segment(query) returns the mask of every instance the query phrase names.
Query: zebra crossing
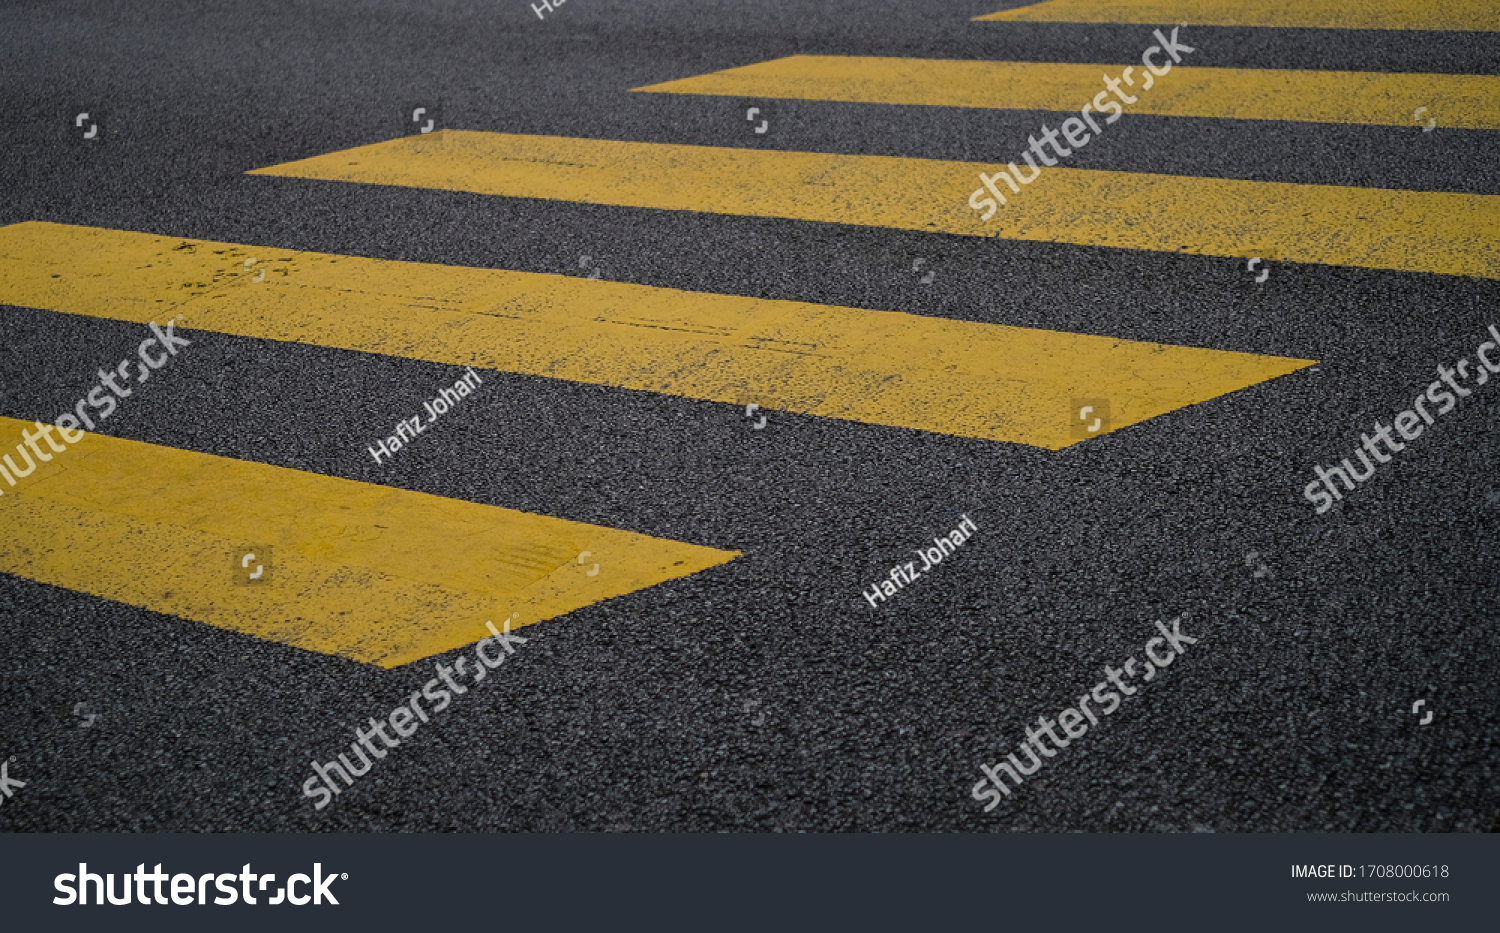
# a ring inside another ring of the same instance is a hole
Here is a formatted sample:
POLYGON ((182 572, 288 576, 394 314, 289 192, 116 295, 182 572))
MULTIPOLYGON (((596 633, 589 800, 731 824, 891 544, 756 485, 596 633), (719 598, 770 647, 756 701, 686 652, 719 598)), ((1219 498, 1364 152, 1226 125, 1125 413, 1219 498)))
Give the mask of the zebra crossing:
MULTIPOLYGON (((908 313, 662 288, 572 276, 397 261, 35 221, 0 228, 0 303, 144 324, 180 315, 183 330, 279 341, 743 406, 772 397, 809 416, 1058 450, 1306 368, 1316 360, 971 322, 908 313), (1097 433, 1077 431, 1079 402, 1109 402, 1097 433)), ((0 499, 0 514, 21 531, 0 543, 0 571, 362 663, 395 668, 472 642, 475 620, 518 613, 521 626, 723 564, 737 557, 733 542, 689 543, 91 433, 62 470, 0 499), (229 570, 251 545, 276 556, 274 586, 246 584, 229 570), (606 557, 609 574, 585 572, 583 554, 606 557), (124 538, 134 546, 111 552, 105 542, 124 538)), ((984 163, 640 142, 444 129, 254 169, 257 178, 384 186, 671 211, 1240 259, 1273 250, 1280 261, 1450 276, 1500 278, 1500 196, 1056 168, 986 225, 967 204, 984 163)), ((991 109, 1070 110, 1105 66, 798 55, 635 88, 634 92, 991 109)), ((1138 111, 1162 117, 1356 124, 1410 128, 1410 110, 1428 105, 1453 129, 1500 129, 1500 78, 1184 67, 1138 111)), ((1358 12, 1319 2, 1297 5, 1056 0, 981 18, 988 30, 1019 21, 1137 22, 1347 28, 1500 28, 1492 10, 1446 4, 1370 3, 1358 12)), ((26 422, 0 417, 0 437, 18 434, 26 422)))

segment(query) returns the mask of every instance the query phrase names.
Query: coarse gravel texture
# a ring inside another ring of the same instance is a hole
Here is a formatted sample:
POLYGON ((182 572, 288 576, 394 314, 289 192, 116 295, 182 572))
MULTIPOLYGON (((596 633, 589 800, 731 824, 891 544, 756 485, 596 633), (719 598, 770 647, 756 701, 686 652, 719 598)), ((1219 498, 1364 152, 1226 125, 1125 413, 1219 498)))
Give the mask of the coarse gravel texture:
MULTIPOLYGON (((441 101, 444 126, 548 135, 981 161, 1011 157, 1048 114, 772 100, 766 138, 748 141, 739 99, 628 93, 631 88, 798 53, 1131 64, 1149 42, 1149 27, 969 22, 1013 2, 822 3, 572 0, 539 21, 524 1, 37 3, 0 8, 4 63, 0 224, 42 220, 363 256, 578 275, 585 254, 612 280, 1313 359, 1319 365, 1056 452, 771 411, 757 432, 739 407, 490 371, 480 392, 386 465, 374 466, 364 447, 450 379, 450 366, 187 330, 192 346, 106 425, 115 436, 502 506, 743 552, 734 562, 522 629, 527 645, 320 812, 299 791, 311 771, 430 678, 434 659, 387 671, 0 575, 0 754, 26 786, 0 807, 0 831, 1497 831, 1496 612, 1500 482, 1494 475, 1500 384, 1481 388, 1324 516, 1300 496, 1314 465, 1336 463, 1498 324, 1495 281, 1273 262, 1263 285, 1236 260, 249 176, 247 170, 394 137, 411 101, 441 101), (988 814, 969 795, 980 768, 1011 750, 1038 716, 1055 716, 1182 612, 1196 645, 988 814), (980 529, 954 556, 874 611, 859 594, 967 513, 980 529), (105 145, 85 148, 70 133, 79 105, 104 114, 105 145), (1410 709, 1419 698, 1436 716, 1424 727, 1410 709)), ((1494 132, 1126 116, 1070 167, 1500 195, 1494 132)), ((1500 47, 1482 35, 1188 27, 1202 66, 1496 74, 1500 47)), ((140 340, 136 325, 7 306, 0 343, 0 414, 50 420, 140 340)))

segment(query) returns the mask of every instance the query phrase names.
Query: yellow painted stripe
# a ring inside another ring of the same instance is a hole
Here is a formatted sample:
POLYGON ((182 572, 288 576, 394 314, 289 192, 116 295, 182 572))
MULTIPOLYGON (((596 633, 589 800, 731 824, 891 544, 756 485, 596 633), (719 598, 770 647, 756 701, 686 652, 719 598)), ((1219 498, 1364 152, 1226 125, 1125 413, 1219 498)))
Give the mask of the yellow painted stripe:
MULTIPOLYGON (((0 571, 272 641, 391 668, 488 638, 486 620, 501 628, 506 617, 519 612, 511 628, 566 614, 584 606, 722 564, 739 554, 618 530, 325 476, 88 433, 12 487, 0 481, 0 571), (251 585, 233 582, 246 547, 261 550, 252 566, 261 566, 270 545, 270 573, 251 585), (591 550, 586 567, 576 559, 591 550)), ((14 447, 30 424, 0 416, 0 450, 25 467, 14 447)))
POLYGON ((1500 31, 1500 7, 1492 0, 1052 0, 974 18, 978 20, 1166 25, 1187 22, 1195 25, 1392 30, 1500 31))
MULTIPOLYGON (((1153 76, 1150 90, 1143 90, 1145 69, 1136 65, 1133 88, 1121 85, 1121 92, 1138 100, 1124 109, 1131 114, 1417 127, 1432 118, 1443 128, 1500 129, 1500 77, 1322 71, 1197 68, 1175 64, 1165 76, 1153 76), (1412 115, 1419 107, 1428 108, 1419 122, 1412 115)), ((1103 77, 1121 78, 1122 65, 1059 64, 829 56, 794 56, 636 89, 645 92, 908 105, 1077 112, 1105 89, 1103 77)))
POLYGON ((162 321, 180 312, 189 328, 362 351, 738 404, 782 399, 785 407, 821 416, 1058 449, 1076 443, 1074 399, 1108 399, 1111 416, 1099 434, 1300 369, 1312 361, 1157 344, 787 301, 758 300, 572 277, 345 257, 36 222, 0 227, 0 303, 139 322, 162 321), (267 272, 259 284, 243 266, 252 255, 267 272))
MULTIPOLYGON (((257 170, 253 174, 440 189, 611 205, 779 218, 1026 240, 1231 257, 1265 256, 1269 247, 1284 261, 1500 278, 1500 196, 1228 180, 1051 167, 985 223, 967 202, 992 164, 877 156, 857 156, 514 135, 449 130, 442 141, 408 137, 257 170)), ((996 155, 1019 160, 1019 151, 996 155)))

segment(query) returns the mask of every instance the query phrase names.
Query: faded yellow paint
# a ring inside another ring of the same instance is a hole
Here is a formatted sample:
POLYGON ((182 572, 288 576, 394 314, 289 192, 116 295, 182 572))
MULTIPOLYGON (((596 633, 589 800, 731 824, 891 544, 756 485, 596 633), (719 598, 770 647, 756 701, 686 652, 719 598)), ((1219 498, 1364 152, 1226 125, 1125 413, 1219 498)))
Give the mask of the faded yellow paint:
POLYGON ((1049 0, 1041 3, 981 16, 975 20, 1137 24, 1159 26, 1186 22, 1191 25, 1392 30, 1500 31, 1500 7, 1492 0, 1049 0))
MULTIPOLYGON (((987 224, 968 202, 982 172, 993 172, 998 165, 879 156, 854 156, 452 131, 441 146, 403 138, 258 170, 254 174, 440 189, 621 206, 753 216, 1084 245, 1243 258, 1272 247, 1284 261, 1500 278, 1500 196, 1247 181, 1049 167, 1030 185, 1010 199, 987 224)), ((1019 151, 996 153, 996 158, 1019 159, 1019 151)))
MULTIPOLYGON (((94 434, 89 434, 0 497, 0 571, 296 647, 391 668, 476 642, 514 613, 513 628, 552 618, 591 604, 728 562, 738 553, 463 501, 94 434), (270 568, 255 584, 234 582, 246 548, 262 550, 251 566, 264 567, 269 544, 270 568), (584 550, 592 552, 584 566, 576 560, 584 550)), ((0 416, 0 452, 9 452, 29 423, 0 416)))
MULTIPOLYGON (((1131 86, 1120 84, 1121 93, 1138 100, 1125 106, 1125 113, 1188 117, 1421 127, 1433 119, 1442 128, 1500 129, 1500 78, 1489 76, 1212 68, 1173 65, 1165 76, 1153 76, 1147 91, 1145 69, 1136 63, 1131 86), (1412 114, 1421 107, 1428 108, 1417 120, 1412 114)), ((907 105, 1077 112, 1105 90, 1103 77, 1121 78, 1124 65, 1004 62, 829 56, 794 56, 635 89, 646 92, 907 105)), ((1108 133, 1104 115, 1095 120, 1108 133)), ((1171 59, 1157 55, 1158 65, 1171 59)))
POLYGON ((182 313, 186 328, 361 351, 737 404, 780 405, 812 415, 1058 449, 1076 443, 1074 400, 1108 398, 1112 417, 1100 434, 1292 372, 1312 361, 812 304, 697 293, 584 278, 317 254, 37 222, 0 228, 0 302, 143 323, 182 313), (268 273, 260 284, 242 266, 249 255, 268 273))

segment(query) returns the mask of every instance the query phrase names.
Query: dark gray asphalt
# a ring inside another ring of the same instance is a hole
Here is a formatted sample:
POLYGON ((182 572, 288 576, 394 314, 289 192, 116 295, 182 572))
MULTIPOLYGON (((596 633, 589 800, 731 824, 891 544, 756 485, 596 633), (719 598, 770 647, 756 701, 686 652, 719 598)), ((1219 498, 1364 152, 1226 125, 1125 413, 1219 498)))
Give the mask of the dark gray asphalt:
MULTIPOLYGON (((570 0, 540 22, 525 1, 8 3, 1 10, 0 224, 42 220, 395 259, 576 274, 580 255, 595 257, 614 280, 1318 359, 1319 366, 1057 452, 772 412, 760 432, 735 407, 495 372, 456 418, 386 467, 373 467, 362 446, 433 391, 448 367, 201 332, 145 404, 127 405, 107 426, 117 436, 481 502, 745 552, 734 563, 527 628, 523 652, 321 812, 300 794, 310 759, 326 760, 430 676, 427 661, 390 672, 0 575, 0 757, 26 786, 0 805, 0 830, 459 830, 1466 831, 1500 829, 1497 654, 1498 386, 1479 390, 1335 510, 1319 517, 1300 495, 1314 463, 1334 463, 1499 323, 1496 281, 1278 263, 1259 287, 1241 261, 246 176, 249 169, 394 137, 409 101, 442 100, 447 127, 642 141, 745 145, 740 100, 626 93, 629 88, 798 53, 1132 63, 1149 27, 977 24, 968 17, 1018 3, 709 3, 570 0), (1053 760, 991 814, 968 796, 979 771, 1147 642, 1154 622, 1186 611, 1197 645, 1101 726, 1053 760), (980 530, 954 557, 876 612, 858 595, 915 546, 953 528, 966 511, 980 530), (104 111, 107 145, 84 150, 67 132, 80 105, 104 111), (937 276, 925 286, 909 270, 919 256, 937 276), (1424 727, 1410 711, 1419 698, 1436 716, 1424 727)), ((1220 177, 1500 194, 1494 132, 1127 117, 1070 166, 1220 177)), ((984 161, 1017 150, 1042 117, 1034 113, 777 101, 766 147, 984 161)), ((1481 35, 1192 27, 1196 65, 1494 74, 1500 45, 1481 35)), ((0 325, 0 415, 51 419, 136 330, 110 321, 5 306, 0 325)))

